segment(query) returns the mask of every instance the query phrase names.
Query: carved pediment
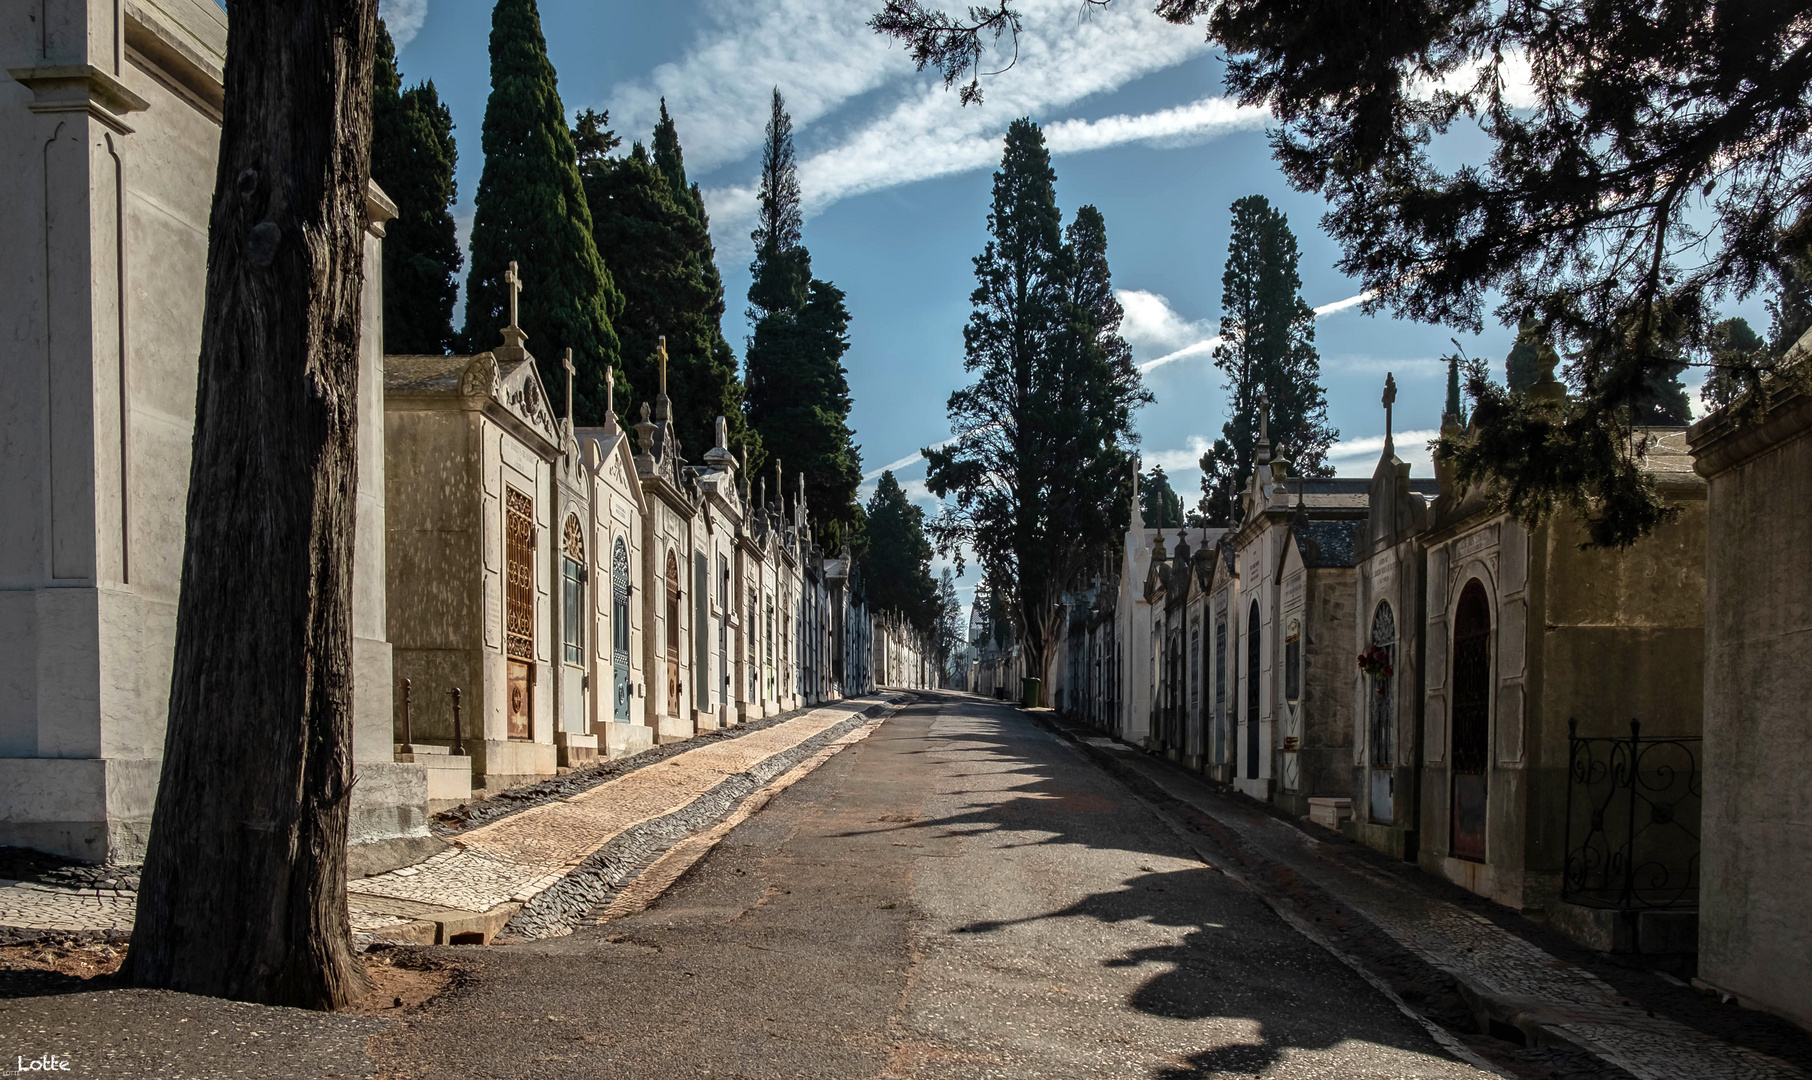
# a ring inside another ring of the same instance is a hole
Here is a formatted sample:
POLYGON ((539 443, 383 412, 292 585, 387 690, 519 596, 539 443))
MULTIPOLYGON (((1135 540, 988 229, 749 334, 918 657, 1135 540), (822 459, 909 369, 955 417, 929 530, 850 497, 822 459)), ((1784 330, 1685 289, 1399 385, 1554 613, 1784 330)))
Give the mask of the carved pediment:
POLYGON ((498 378, 493 396, 510 412, 531 428, 542 434, 554 445, 560 445, 559 423, 552 412, 547 394, 536 369, 535 362, 531 359, 520 363, 498 378))

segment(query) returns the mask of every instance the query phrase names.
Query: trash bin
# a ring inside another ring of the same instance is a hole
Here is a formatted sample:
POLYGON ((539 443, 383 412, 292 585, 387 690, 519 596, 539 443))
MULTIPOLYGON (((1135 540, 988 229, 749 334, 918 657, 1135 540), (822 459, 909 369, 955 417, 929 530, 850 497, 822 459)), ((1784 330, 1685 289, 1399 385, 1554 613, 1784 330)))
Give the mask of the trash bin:
POLYGON ((1042 703, 1042 689, 1041 680, 1036 678, 1023 678, 1022 683, 1022 703, 1025 707, 1032 708, 1039 707, 1042 703))

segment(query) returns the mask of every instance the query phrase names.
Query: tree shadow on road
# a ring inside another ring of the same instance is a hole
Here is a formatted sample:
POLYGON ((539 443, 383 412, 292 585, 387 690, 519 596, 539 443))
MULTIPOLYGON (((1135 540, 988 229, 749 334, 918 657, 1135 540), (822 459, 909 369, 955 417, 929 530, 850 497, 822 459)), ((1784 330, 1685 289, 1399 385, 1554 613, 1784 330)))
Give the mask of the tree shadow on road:
POLYGON ((909 752, 943 753, 964 777, 991 776, 1003 780, 1000 789, 965 783, 963 791, 943 792, 970 800, 960 811, 914 821, 878 821, 870 832, 986 845, 989 851, 1072 845, 1163 861, 1185 859, 1196 865, 1168 871, 1140 865, 1142 872, 1057 910, 1008 920, 974 922, 954 929, 957 934, 992 935, 1046 920, 1087 919, 1106 924, 1140 922, 1181 931, 1166 942, 1099 956, 1101 966, 1152 972, 1126 997, 1126 1007, 1145 1015, 1185 1021, 1245 1020, 1245 1032, 1232 1035, 1220 1024, 1203 1038, 1216 1042, 1152 1074, 1161 1080, 1261 1074, 1283 1065, 1292 1054, 1351 1046, 1358 1075, 1453 1075, 1456 1068, 1420 1027, 1340 961, 1284 923, 1256 895, 1200 859, 1168 828, 1088 760, 1051 747, 1035 729, 1018 727, 1005 716, 997 729, 976 725, 947 736, 951 745, 909 752))

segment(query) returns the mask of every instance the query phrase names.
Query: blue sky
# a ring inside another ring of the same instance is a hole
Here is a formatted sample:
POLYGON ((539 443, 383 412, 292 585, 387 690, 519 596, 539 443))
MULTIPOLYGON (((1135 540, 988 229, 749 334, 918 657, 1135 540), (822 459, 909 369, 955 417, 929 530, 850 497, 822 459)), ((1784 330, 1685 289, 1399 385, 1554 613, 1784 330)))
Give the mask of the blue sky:
MULTIPOLYGON (((814 272, 845 289, 853 319, 847 366, 854 397, 853 425, 871 474, 949 436, 944 400, 963 381, 961 332, 973 283, 971 261, 984 244, 990 181, 1007 123, 1024 114, 1046 127, 1066 217, 1091 202, 1106 215, 1111 268, 1129 314, 1123 331, 1141 364, 1157 401, 1137 417, 1145 459, 1162 463, 1191 503, 1200 477, 1193 462, 1225 421, 1222 383, 1203 343, 1216 333, 1232 201, 1259 192, 1284 210, 1301 243, 1303 295, 1312 306, 1340 308, 1318 319, 1317 338, 1341 473, 1370 475, 1384 434, 1380 394, 1387 370, 1396 376, 1398 450, 1429 475, 1421 440, 1438 423, 1450 337, 1500 367, 1513 335, 1494 324, 1477 336, 1340 307, 1360 290, 1333 268, 1339 253, 1320 228, 1323 200, 1289 190, 1268 154, 1262 116, 1224 100, 1220 62, 1197 28, 1169 26, 1151 14, 1149 0, 1118 0, 1108 9, 1085 12, 1077 0, 1028 0, 1017 66, 985 84, 986 105, 968 107, 863 25, 880 0, 671 0, 658 4, 540 0, 541 14, 566 109, 606 108, 624 141, 648 138, 663 94, 675 118, 691 176, 704 187, 731 310, 723 330, 740 355, 759 149, 770 87, 779 86, 793 114, 814 272)), ((406 81, 434 79, 458 126, 462 231, 482 165, 479 141, 488 80, 490 4, 476 0, 382 0, 406 81)), ((923 465, 898 466, 901 483, 923 498, 923 465)), ((1758 303, 1742 311, 1756 323, 1758 303)))

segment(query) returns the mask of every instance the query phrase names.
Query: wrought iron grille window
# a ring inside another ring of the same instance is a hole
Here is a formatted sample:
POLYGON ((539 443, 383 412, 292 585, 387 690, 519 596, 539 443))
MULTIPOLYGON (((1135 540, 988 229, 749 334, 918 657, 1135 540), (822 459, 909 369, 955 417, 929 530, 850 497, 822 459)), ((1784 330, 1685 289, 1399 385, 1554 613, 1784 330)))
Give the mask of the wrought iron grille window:
POLYGON ((758 655, 759 615, 759 599, 757 589, 751 586, 748 592, 748 605, 745 613, 744 630, 748 671, 749 693, 749 701, 758 701, 760 697, 758 655))
POLYGON ((534 659, 534 509, 532 499, 507 484, 505 489, 506 537, 506 650, 509 657, 533 663, 534 659))
POLYGON ((564 659, 567 664, 583 664, 583 648, 585 557, 583 535, 576 516, 569 516, 563 529, 562 548, 562 561, 563 607, 562 612, 564 659))
POLYGON ((1199 618, 1191 621, 1188 651, 1189 659, 1189 689, 1188 710, 1189 725, 1188 751, 1197 752, 1200 710, 1200 683, 1202 670, 1201 653, 1201 623, 1199 618))
POLYGON ((1390 767, 1394 760, 1395 678, 1396 654, 1396 637, 1393 612, 1389 602, 1380 602, 1375 613, 1371 631, 1371 646, 1385 655, 1391 674, 1375 673, 1370 678, 1372 693, 1369 699, 1369 762, 1372 768, 1390 767))
POLYGON ((612 556, 612 626, 611 630, 614 702, 614 716, 617 721, 626 722, 630 719, 631 684, 630 679, 630 565, 625 542, 620 537, 615 540, 612 556))
POLYGON ((1624 909, 1697 906, 1699 897, 1700 828, 1702 805, 1699 766, 1702 737, 1642 736, 1640 722, 1632 719, 1628 737, 1580 737, 1577 720, 1569 719, 1568 849, 1563 874, 1563 898, 1576 904, 1624 909))

